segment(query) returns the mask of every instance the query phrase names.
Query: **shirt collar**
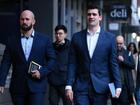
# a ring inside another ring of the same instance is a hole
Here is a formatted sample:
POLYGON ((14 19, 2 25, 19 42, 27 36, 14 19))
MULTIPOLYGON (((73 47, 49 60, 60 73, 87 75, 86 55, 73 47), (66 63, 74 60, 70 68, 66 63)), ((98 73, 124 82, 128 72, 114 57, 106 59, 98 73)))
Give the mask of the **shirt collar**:
POLYGON ((54 43, 62 45, 65 44, 65 38, 61 43, 57 43, 57 41, 54 43))
MULTIPOLYGON (((34 29, 32 33, 29 37, 34 37, 35 33, 34 29)), ((21 33, 21 37, 27 37, 22 33, 21 33)))
POLYGON ((87 29, 87 35, 92 35, 99 34, 101 30, 100 26, 95 33, 89 31, 89 29, 87 29))

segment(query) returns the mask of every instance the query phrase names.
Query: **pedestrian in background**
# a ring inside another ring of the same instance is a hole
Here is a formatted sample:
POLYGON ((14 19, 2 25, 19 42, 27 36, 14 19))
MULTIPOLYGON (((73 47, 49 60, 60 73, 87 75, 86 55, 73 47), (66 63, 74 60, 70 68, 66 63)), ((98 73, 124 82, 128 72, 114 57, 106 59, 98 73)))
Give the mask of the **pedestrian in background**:
POLYGON ((51 39, 48 36, 38 32, 34 29, 35 21, 35 17, 32 11, 28 10, 25 10, 21 13, 20 18, 20 31, 18 35, 11 36, 8 40, 6 46, 6 48, 4 52, 3 58, 1 62, 0 69, 0 92, 3 93, 7 75, 10 67, 12 64, 12 74, 10 86, 10 92, 13 104, 14 105, 44 105, 44 101, 45 93, 47 89, 47 76, 53 69, 55 62, 55 52, 54 52, 51 39), (29 72, 29 66, 32 61, 36 64, 30 68, 33 70, 29 72))
MULTIPOLYGON (((127 47, 128 52, 129 50, 129 55, 131 55, 132 53, 135 63, 135 68, 136 69, 132 70, 132 74, 134 82, 134 86, 136 89, 136 81, 137 71, 136 67, 138 67, 136 65, 138 53, 136 45, 134 42, 130 42, 127 47)), ((135 105, 136 103, 135 95, 133 94, 134 95, 130 95, 129 99, 132 105, 135 105)))
POLYGON ((55 70, 51 73, 50 74, 48 77, 50 86, 49 89, 49 104, 52 105, 59 105, 60 99, 62 99, 63 105, 71 105, 71 102, 66 98, 65 93, 66 78, 67 74, 68 55, 68 53, 70 45, 70 41, 66 38, 67 36, 67 28, 63 25, 57 25, 55 28, 55 42, 53 44, 54 50, 55 48, 56 58, 56 63, 55 70))
MULTIPOLYGON (((129 55, 131 55, 132 54, 136 65, 137 52, 137 48, 135 43, 134 42, 130 42, 127 47, 128 52, 129 50, 129 55)), ((136 88, 136 68, 131 72, 133 73, 134 85, 136 88)))
POLYGON ((134 92, 134 83, 132 75, 132 70, 134 70, 135 66, 135 65, 132 53, 130 55, 129 52, 124 46, 125 46, 124 41, 124 39, 122 35, 118 35, 116 39, 117 47, 117 55, 120 71, 122 83, 122 91, 119 98, 118 99, 114 98, 112 98, 112 105, 131 105, 131 101, 129 97, 132 96, 133 96, 134 92))

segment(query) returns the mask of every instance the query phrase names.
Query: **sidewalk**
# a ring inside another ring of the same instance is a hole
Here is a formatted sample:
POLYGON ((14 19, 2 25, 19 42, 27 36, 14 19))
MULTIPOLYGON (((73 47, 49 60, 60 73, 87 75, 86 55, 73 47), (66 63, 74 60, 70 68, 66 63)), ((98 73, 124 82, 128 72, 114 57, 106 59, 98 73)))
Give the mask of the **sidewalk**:
POLYGON ((9 90, 10 89, 6 88, 3 94, 0 95, 0 105, 13 105, 11 101, 10 94, 9 95, 9 90))

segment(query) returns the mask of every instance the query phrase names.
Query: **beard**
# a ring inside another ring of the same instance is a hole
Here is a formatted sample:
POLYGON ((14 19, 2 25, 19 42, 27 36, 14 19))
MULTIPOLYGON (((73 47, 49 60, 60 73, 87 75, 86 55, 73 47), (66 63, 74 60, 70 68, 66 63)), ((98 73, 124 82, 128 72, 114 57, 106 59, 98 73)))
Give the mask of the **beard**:
POLYGON ((29 25, 23 24, 20 26, 21 30, 26 32, 30 30, 32 30, 30 29, 34 26, 32 24, 28 26, 29 25))

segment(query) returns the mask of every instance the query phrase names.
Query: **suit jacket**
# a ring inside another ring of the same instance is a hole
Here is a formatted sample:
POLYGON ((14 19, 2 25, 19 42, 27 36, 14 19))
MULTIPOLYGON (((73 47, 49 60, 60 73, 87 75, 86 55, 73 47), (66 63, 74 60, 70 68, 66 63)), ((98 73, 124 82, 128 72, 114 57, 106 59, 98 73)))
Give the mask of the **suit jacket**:
POLYGON ((5 85, 6 77, 8 73, 11 63, 12 65, 12 74, 10 86, 10 92, 15 93, 24 93, 24 92, 28 87, 31 92, 44 92, 46 91, 47 83, 46 77, 53 69, 53 68, 55 61, 55 54, 53 49, 51 40, 47 36, 40 33, 35 32, 35 34, 33 38, 33 42, 31 51, 27 62, 22 48, 21 41, 21 37, 20 33, 19 36, 13 36, 8 39, 6 46, 0 68, 0 86, 4 86, 5 85), (28 70, 30 61, 34 61, 42 66, 40 70, 39 71, 41 75, 41 78, 39 79, 34 79, 29 73, 28 75, 28 70))
POLYGON ((116 87, 117 88, 121 88, 121 81, 119 69, 117 61, 117 56, 116 45, 115 36, 110 33, 106 32, 102 29, 101 29, 95 50, 93 54, 92 58, 90 58, 87 45, 87 30, 83 30, 73 35, 73 37, 71 43, 70 51, 69 56, 68 74, 67 85, 75 86, 74 87, 74 91, 84 92, 88 91, 89 81, 94 88, 97 93, 107 93, 109 90, 108 83, 112 81, 113 81, 116 87))
POLYGON ((55 50, 56 56, 56 61, 55 70, 49 74, 48 79, 50 84, 55 86, 59 86, 64 85, 62 86, 66 85, 67 68, 68 60, 68 54, 70 43, 70 41, 66 39, 65 38, 65 43, 62 45, 55 44, 57 43, 55 41, 53 44, 55 50))

